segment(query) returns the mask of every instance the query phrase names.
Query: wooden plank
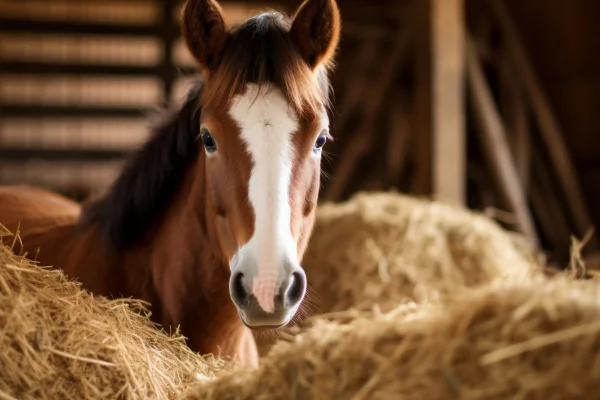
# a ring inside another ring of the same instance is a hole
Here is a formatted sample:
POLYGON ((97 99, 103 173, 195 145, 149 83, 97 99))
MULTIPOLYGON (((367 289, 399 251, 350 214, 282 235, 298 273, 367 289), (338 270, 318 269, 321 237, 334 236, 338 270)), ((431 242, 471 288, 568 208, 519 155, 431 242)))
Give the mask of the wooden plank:
POLYGON ((532 159, 532 171, 535 177, 530 188, 530 195, 533 211, 541 229, 551 246, 553 255, 560 264, 565 265, 568 261, 569 257, 570 231, 569 225, 557 196, 556 188, 553 184, 552 179, 541 156, 537 153, 534 153, 532 159))
POLYGON ((512 111, 514 116, 514 130, 513 149, 515 156, 515 160, 523 188, 526 192, 530 181, 531 147, 531 140, 529 126, 529 118, 527 112, 525 103, 522 95, 520 95, 515 98, 512 111))
POLYGON ((105 117, 138 118, 143 117, 149 113, 152 109, 134 108, 108 107, 73 107, 51 106, 38 106, 34 105, 30 106, 16 105, 0 105, 0 117, 4 118, 11 117, 21 118, 40 117, 97 117, 105 117))
POLYGON ((496 107, 490 90, 486 83, 484 74, 477 55, 474 43, 468 37, 467 42, 467 71, 469 88, 473 98, 473 106, 476 118, 484 148, 502 189, 502 194, 516 216, 518 228, 528 239, 535 248, 539 247, 539 241, 533 220, 529 210, 526 198, 520 183, 519 176, 507 141, 505 129, 496 107))
MULTIPOLYGON (((567 200, 577 228, 577 235, 582 238, 588 230, 593 227, 588 208, 583 195, 577 174, 566 146, 563 133, 557 120, 553 113, 548 99, 544 92, 541 84, 535 73, 521 41, 518 36, 517 29, 503 1, 494 0, 489 2, 500 23, 507 42, 507 47, 519 72, 519 77, 522 81, 530 103, 539 125, 542 138, 558 176, 558 180, 564 196, 567 200)), ((595 246, 599 245, 597 239, 593 237, 595 246)))
POLYGON ((71 149, 61 149, 57 148, 53 149, 47 148, 10 148, 3 146, 0 150, 0 160, 5 161, 27 161, 33 159, 37 159, 49 161, 79 161, 83 162, 96 161, 107 161, 122 160, 131 154, 132 150, 108 149, 83 149, 79 148, 71 149))
POLYGON ((164 104, 168 104, 173 92, 173 86, 178 74, 178 72, 173 64, 173 50, 175 42, 180 35, 180 30, 177 21, 171 18, 175 9, 173 1, 164 1, 163 4, 161 27, 163 33, 162 37, 162 60, 160 70, 160 74, 163 81, 163 100, 164 104))
MULTIPOLYGON (((164 66, 152 66, 97 64, 54 63, 48 63, 36 61, 3 61, 0 65, 0 73, 23 74, 46 75, 114 75, 139 76, 161 76, 165 75, 165 71, 175 70, 175 67, 171 67, 165 70, 164 66)), ((191 68, 178 68, 177 71, 181 71, 184 74, 191 74, 195 70, 191 68)))
POLYGON ((0 17, 0 32, 10 32, 37 33, 44 34, 48 33, 55 34, 59 33, 66 34, 74 34, 124 36, 158 36, 164 33, 155 25, 137 25, 133 24, 129 25, 123 24, 106 23, 73 21, 39 20, 35 20, 17 17, 13 18, 0 17))
POLYGON ((466 194, 466 176, 465 169, 466 151, 464 83, 464 0, 432 0, 432 31, 431 35, 432 69, 432 87, 433 91, 432 106, 433 166, 433 194, 436 199, 458 205, 464 205, 466 194))

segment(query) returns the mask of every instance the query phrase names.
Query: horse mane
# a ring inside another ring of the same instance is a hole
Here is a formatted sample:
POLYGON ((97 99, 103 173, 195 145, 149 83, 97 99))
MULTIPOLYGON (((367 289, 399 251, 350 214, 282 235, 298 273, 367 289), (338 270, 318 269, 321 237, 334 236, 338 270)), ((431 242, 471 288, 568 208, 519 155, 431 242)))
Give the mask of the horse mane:
POLYGON ((224 106, 250 82, 259 85, 272 84, 279 88, 292 106, 300 113, 310 107, 316 111, 322 106, 328 106, 329 84, 325 67, 320 67, 315 76, 301 56, 289 33, 290 20, 281 13, 271 12, 256 16, 235 28, 223 57, 207 85, 200 83, 191 89, 183 106, 175 112, 163 112, 158 123, 150 129, 154 132, 145 145, 134 154, 105 196, 88 204, 82 212, 80 227, 85 228, 95 224, 101 235, 114 251, 123 251, 140 241, 159 218, 182 185, 187 172, 196 161, 200 152, 196 139, 200 129, 199 122, 202 104, 210 104, 216 107, 224 106))
POLYGON ((200 130, 199 121, 200 115, 199 98, 203 88, 203 82, 198 82, 190 90, 184 103, 179 110, 166 110, 159 114, 157 120, 151 128, 152 133, 145 145, 130 158, 121 173, 103 198, 92 202, 83 210, 79 227, 86 228, 93 224, 97 226, 103 239, 116 251, 124 250, 137 242, 152 225, 172 199, 182 184, 187 171, 195 162, 200 152, 196 139, 200 130))
POLYGON ((317 113, 322 106, 329 107, 329 93, 330 89, 327 72, 330 65, 320 66, 315 75, 304 59, 289 33, 291 21, 287 16, 279 12, 267 12, 251 18, 233 29, 222 58, 218 63, 202 96, 203 104, 225 105, 229 103, 235 95, 243 91, 248 83, 254 83, 260 86, 266 83, 272 84, 280 89, 287 100, 297 113, 302 114, 309 109, 317 113))

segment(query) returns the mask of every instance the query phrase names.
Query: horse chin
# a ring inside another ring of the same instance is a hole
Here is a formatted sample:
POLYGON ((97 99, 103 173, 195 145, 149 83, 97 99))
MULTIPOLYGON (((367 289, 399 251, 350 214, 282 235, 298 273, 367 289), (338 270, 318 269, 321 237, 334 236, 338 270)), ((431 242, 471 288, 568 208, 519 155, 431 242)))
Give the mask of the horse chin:
POLYGON ((243 312, 238 309, 239 317, 243 324, 245 326, 251 330, 256 331, 268 331, 277 330, 284 327, 292 321, 293 315, 286 319, 283 323, 277 324, 249 324, 244 317, 243 312))
POLYGON ((242 323, 248 328, 251 330, 256 331, 267 331, 276 330, 282 328, 287 325, 290 321, 289 320, 282 324, 278 325, 260 325, 252 326, 247 324, 244 320, 245 319, 241 319, 242 323))

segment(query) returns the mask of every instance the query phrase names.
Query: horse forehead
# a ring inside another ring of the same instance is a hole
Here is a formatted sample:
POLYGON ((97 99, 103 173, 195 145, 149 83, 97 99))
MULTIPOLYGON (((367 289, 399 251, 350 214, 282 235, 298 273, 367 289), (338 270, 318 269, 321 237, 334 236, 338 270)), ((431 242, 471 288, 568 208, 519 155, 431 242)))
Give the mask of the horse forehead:
POLYGON ((260 86, 252 83, 247 85, 245 92, 234 97, 230 105, 229 113, 235 121, 245 134, 259 135, 261 132, 265 134, 273 133, 286 134, 292 134, 297 131, 299 124, 299 119, 297 114, 294 109, 290 105, 280 89, 272 85, 266 84, 260 86))

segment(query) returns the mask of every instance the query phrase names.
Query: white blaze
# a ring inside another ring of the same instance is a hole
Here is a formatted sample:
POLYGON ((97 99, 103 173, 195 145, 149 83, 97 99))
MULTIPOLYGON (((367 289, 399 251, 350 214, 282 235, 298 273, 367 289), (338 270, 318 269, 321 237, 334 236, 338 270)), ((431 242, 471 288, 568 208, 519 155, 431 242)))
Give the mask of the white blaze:
POLYGON ((229 112, 240 128, 242 139, 245 143, 253 163, 249 183, 249 199, 255 214, 254 232, 249 242, 242 247, 236 256, 238 265, 252 263, 257 269, 251 289, 263 310, 271 313, 274 309, 274 299, 281 283, 280 271, 288 263, 297 263, 298 256, 290 225, 291 211, 289 199, 289 192, 292 169, 293 150, 292 137, 298 128, 298 119, 279 89, 268 85, 263 85, 260 90, 256 84, 249 84, 245 93, 235 98, 229 112))

